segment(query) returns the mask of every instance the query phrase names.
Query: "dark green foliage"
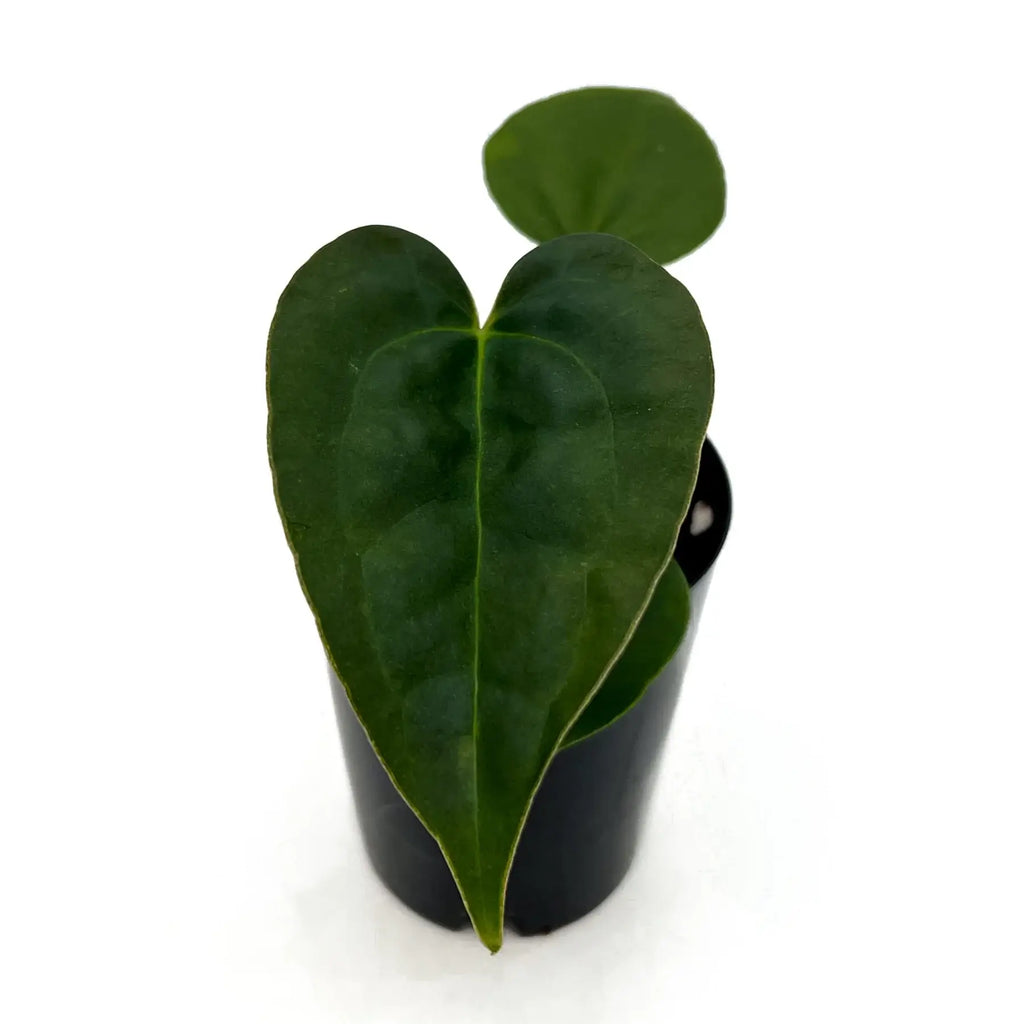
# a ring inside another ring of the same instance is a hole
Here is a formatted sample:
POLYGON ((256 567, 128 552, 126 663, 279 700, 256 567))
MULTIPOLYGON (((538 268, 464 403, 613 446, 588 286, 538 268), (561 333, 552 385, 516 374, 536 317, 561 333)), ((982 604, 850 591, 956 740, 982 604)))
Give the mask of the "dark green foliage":
MULTIPOLYGON (((551 759, 630 638, 667 563, 693 487, 713 395, 709 343, 697 307, 684 287, 637 248, 609 234, 576 234, 540 245, 512 268, 489 319, 481 327, 466 287, 451 263, 427 241, 397 228, 367 227, 350 232, 321 249, 298 271, 280 299, 268 350, 269 445, 279 506, 300 576, 328 653, 381 760, 400 791, 442 846, 480 938, 493 950, 500 946, 506 876, 531 799, 551 759)), ((680 579, 668 576, 650 630, 658 633, 681 603, 680 579)), ((580 721, 598 723, 611 705, 598 700, 580 721)), ((632 685, 660 659, 639 654, 632 685)), ((608 690, 619 701, 636 699, 623 683, 608 690)))
POLYGON ((725 214, 725 177, 715 146, 701 126, 669 97, 646 89, 588 88, 560 94, 532 104, 512 115, 488 140, 484 153, 485 172, 492 196, 513 225, 534 241, 543 242, 571 232, 606 231, 632 242, 660 263, 668 263, 695 249, 711 235, 725 214))

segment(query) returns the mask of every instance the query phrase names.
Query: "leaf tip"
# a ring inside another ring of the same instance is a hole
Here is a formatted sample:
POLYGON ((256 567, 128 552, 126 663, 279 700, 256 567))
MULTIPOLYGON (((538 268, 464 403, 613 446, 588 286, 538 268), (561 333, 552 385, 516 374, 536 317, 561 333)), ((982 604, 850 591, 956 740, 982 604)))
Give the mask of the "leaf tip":
POLYGON ((503 940, 503 924, 504 916, 502 899, 495 908, 486 908, 493 912, 488 912, 485 908, 478 904, 470 914, 470 919, 477 937, 492 955, 498 952, 502 946, 503 940))

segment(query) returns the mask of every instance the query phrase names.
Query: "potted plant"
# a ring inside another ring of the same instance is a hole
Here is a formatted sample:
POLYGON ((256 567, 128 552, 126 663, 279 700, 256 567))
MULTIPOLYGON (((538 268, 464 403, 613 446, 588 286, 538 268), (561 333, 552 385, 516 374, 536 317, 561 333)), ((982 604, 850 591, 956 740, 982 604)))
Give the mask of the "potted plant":
POLYGON ((714 375, 707 332, 690 292, 662 267, 708 238, 724 212, 724 178, 714 147, 701 127, 667 96, 642 90, 584 89, 535 103, 511 117, 486 143, 485 168, 492 195, 514 225, 539 243, 510 270, 490 315, 481 318, 457 270, 433 244, 399 228, 371 226, 350 231, 319 250, 295 275, 280 298, 268 342, 268 441, 277 501, 301 582, 324 643, 359 819, 374 867, 389 886, 419 912, 454 927, 468 918, 489 950, 499 949, 506 915, 525 932, 549 930, 588 911, 614 888, 628 867, 710 569, 729 527, 729 491, 722 465, 705 440, 714 375))

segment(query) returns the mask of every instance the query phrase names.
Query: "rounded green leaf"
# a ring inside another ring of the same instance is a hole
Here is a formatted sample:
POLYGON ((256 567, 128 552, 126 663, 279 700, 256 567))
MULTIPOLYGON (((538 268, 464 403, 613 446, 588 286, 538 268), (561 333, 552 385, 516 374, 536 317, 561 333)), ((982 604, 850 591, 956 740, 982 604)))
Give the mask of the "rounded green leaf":
POLYGON ((300 576, 330 659, 388 774, 443 850, 479 936, 492 951, 500 946, 505 886, 514 850, 536 788, 566 733, 625 646, 668 560, 693 488, 711 401, 712 369, 706 333, 691 295, 673 277, 627 242, 603 234, 575 235, 540 246, 512 268, 486 325, 479 326, 468 290, 450 262, 427 241, 395 228, 369 227, 350 232, 320 250, 297 272, 280 299, 268 345, 269 446, 279 506, 300 576))
POLYGON ((701 125, 667 95, 646 90, 600 87, 562 93, 527 106, 511 116, 488 140, 483 154, 489 192, 508 219, 529 238, 541 242, 574 232, 608 232, 630 241, 660 263, 668 263, 695 249, 713 233, 725 213, 725 175, 715 147, 701 125))
POLYGON ((662 574, 652 597, 626 648, 610 670, 605 680, 561 743, 564 748, 582 740, 611 724, 632 708, 643 695, 649 685, 667 665, 680 646, 688 625, 690 608, 688 583, 679 565, 673 559, 662 574))

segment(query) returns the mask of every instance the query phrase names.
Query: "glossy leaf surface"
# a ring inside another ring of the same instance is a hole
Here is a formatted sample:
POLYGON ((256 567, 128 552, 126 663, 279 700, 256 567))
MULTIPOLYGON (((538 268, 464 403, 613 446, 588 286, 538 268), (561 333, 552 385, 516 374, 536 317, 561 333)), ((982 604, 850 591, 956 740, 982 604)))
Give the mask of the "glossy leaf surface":
POLYGON ((492 951, 500 946, 505 885, 511 860, 532 796, 561 740, 630 636, 668 559, 693 487, 711 402, 712 370, 706 332, 687 289, 637 249, 608 235, 573 235, 536 248, 509 272, 489 321, 480 328, 467 287, 444 255, 423 239, 395 228, 367 227, 348 233, 320 250, 298 271, 279 300, 268 349, 269 444, 279 508, 327 652, 375 749, 402 795, 441 844, 479 936, 492 951))
POLYGON ((529 238, 542 242, 568 233, 592 231, 613 233, 631 242, 661 263, 671 262, 696 248, 712 234, 725 214, 725 176, 716 148, 700 124, 666 95, 646 90, 613 88, 588 88, 559 94, 527 106, 510 117, 487 141, 484 152, 485 173, 491 194, 508 219, 529 238))
POLYGON ((688 625, 690 609, 689 590, 684 574, 674 559, 669 564, 659 580, 653 595, 625 650, 612 667, 603 683, 562 741, 563 748, 584 739, 611 724, 632 708, 643 695, 648 686, 667 665, 681 644, 688 625))

